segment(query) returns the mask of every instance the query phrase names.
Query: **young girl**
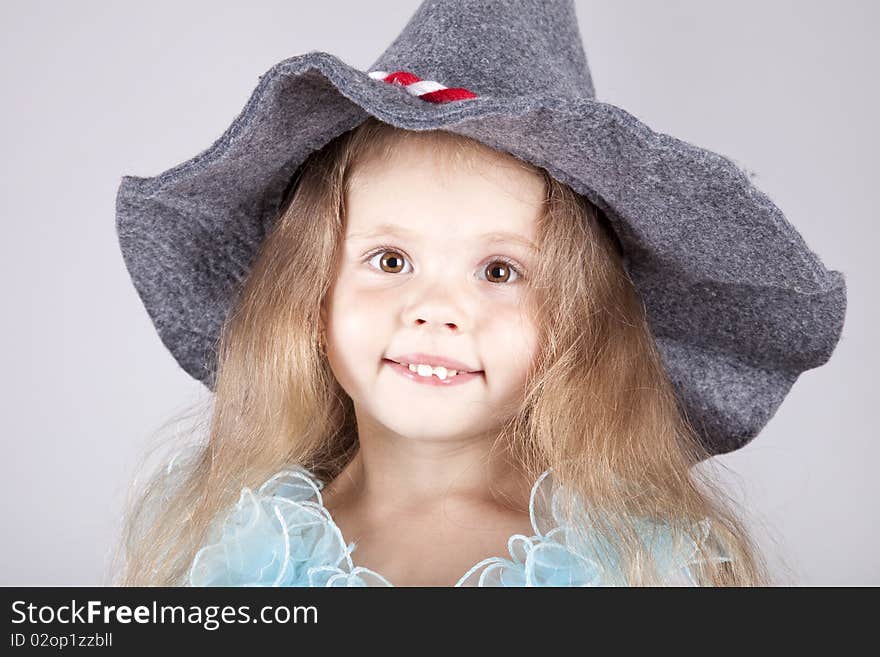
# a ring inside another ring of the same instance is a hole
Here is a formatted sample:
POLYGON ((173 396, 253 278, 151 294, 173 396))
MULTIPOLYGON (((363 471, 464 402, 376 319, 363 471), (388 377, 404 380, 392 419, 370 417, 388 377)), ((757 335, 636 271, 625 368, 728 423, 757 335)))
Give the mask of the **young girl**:
POLYGON ((284 62, 286 79, 270 70, 236 124, 208 152, 152 180, 126 178, 119 196, 119 231, 132 275, 164 340, 183 366, 213 390, 206 441, 181 453, 157 474, 130 514, 120 583, 129 585, 436 586, 758 585, 770 582, 766 567, 732 504, 696 463, 749 442, 801 371, 827 359, 842 323, 842 281, 824 268, 772 206, 731 163, 681 142, 654 160, 638 160, 645 149, 674 141, 605 121, 570 133, 552 129, 560 115, 572 127, 571 107, 596 107, 570 3, 529 3, 484 15, 481 3, 431 2, 421 7, 405 30, 368 77, 322 52, 284 62), (553 43, 553 53, 529 49, 530 59, 562 53, 571 68, 555 90, 549 61, 540 79, 554 102, 522 99, 492 65, 526 76, 535 62, 516 67, 508 28, 475 38, 476 25, 503 27, 507 21, 525 41, 553 43), (710 243, 715 277, 751 266, 735 280, 777 282, 765 297, 693 279, 710 243), (402 65, 445 72, 448 81, 464 68, 461 56, 489 67, 458 88, 405 77, 402 65), (779 249, 773 231, 783 236, 792 265, 781 278, 760 249, 779 249), (807 279, 826 296, 786 294, 782 279, 804 286, 807 279), (766 313, 733 325, 721 306, 766 313), (672 219, 643 221, 662 199, 672 219), (581 177, 568 173, 570 147, 580 154, 581 177), (570 107, 560 109, 563 91, 575 94, 570 107), (615 192, 625 191, 630 201, 608 202, 615 192), (787 319, 797 305, 799 322, 787 319))

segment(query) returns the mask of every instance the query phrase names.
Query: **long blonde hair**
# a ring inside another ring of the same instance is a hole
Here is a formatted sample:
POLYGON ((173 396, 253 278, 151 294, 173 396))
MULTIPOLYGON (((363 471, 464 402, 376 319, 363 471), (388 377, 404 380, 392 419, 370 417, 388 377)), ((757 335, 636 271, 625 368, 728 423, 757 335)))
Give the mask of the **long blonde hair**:
MULTIPOLYGON (((722 548, 731 561, 709 562, 698 570, 699 583, 709 585, 767 585, 767 568, 731 501, 696 465, 707 457, 677 401, 646 320, 644 305, 622 264, 619 246, 600 210, 541 169, 511 156, 491 151, 544 177, 546 194, 536 237, 544 255, 531 273, 530 303, 543 341, 529 374, 521 405, 499 433, 495 446, 509 452, 522 471, 535 477, 551 466, 556 479, 586 501, 590 525, 620 551, 628 585, 649 585, 658 581, 650 556, 636 529, 636 518, 657 521, 670 528, 676 540, 695 539, 695 522, 709 520, 713 531, 706 545, 722 548)), ((220 335, 215 392, 203 414, 206 439, 195 444, 190 460, 159 469, 133 497, 116 558, 126 561, 118 570, 119 585, 179 585, 185 583, 188 568, 213 519, 236 499, 243 486, 255 487, 288 464, 300 464, 330 482, 353 457, 358 447, 353 403, 335 379, 319 346, 321 309, 333 281, 339 248, 344 236, 347 182, 355 165, 369 157, 390 154, 400 139, 432 140, 458 155, 489 149, 475 140, 444 131, 410 132, 370 119, 311 154, 300 169, 276 222, 235 299, 220 335)))

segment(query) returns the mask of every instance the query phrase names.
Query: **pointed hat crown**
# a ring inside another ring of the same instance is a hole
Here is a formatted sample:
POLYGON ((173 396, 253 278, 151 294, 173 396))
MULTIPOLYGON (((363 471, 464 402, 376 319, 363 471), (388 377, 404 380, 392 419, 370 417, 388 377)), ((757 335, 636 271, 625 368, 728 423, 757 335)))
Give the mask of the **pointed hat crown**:
POLYGON ((480 96, 530 96, 595 98, 593 83, 584 51, 572 0, 426 0, 420 6, 399 35, 369 70, 408 71, 423 79, 437 81, 448 87, 463 87, 480 96))

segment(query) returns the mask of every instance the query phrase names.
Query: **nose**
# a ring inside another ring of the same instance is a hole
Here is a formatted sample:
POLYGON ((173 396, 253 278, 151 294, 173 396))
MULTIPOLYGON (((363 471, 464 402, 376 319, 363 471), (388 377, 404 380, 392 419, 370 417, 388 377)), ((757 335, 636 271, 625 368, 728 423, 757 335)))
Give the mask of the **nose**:
MULTIPOLYGON (((448 328, 450 333, 458 333, 458 325, 454 322, 442 322, 443 327, 448 328)), ((435 323, 423 318, 416 318, 415 323, 418 327, 425 324, 430 324, 435 323)))
POLYGON ((422 332, 435 333, 447 337, 452 337, 466 331, 470 324, 465 311, 461 304, 454 302, 451 295, 439 295, 435 293, 428 293, 409 308, 404 318, 405 324, 415 328, 422 332))

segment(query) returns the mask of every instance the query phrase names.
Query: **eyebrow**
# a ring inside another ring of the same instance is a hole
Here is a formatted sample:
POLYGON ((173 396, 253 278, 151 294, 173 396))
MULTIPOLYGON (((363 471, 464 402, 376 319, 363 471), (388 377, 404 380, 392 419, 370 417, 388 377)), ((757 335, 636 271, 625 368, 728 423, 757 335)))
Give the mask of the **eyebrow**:
MULTIPOLYGON (((392 224, 381 224, 370 230, 350 234, 346 237, 350 239, 369 239, 384 236, 389 236, 412 237, 417 235, 416 232, 406 228, 392 224)), ((492 243, 511 242, 519 244, 533 251, 538 251, 537 246, 529 240, 516 233, 504 231, 494 231, 477 236, 477 238, 487 243, 492 243)))

